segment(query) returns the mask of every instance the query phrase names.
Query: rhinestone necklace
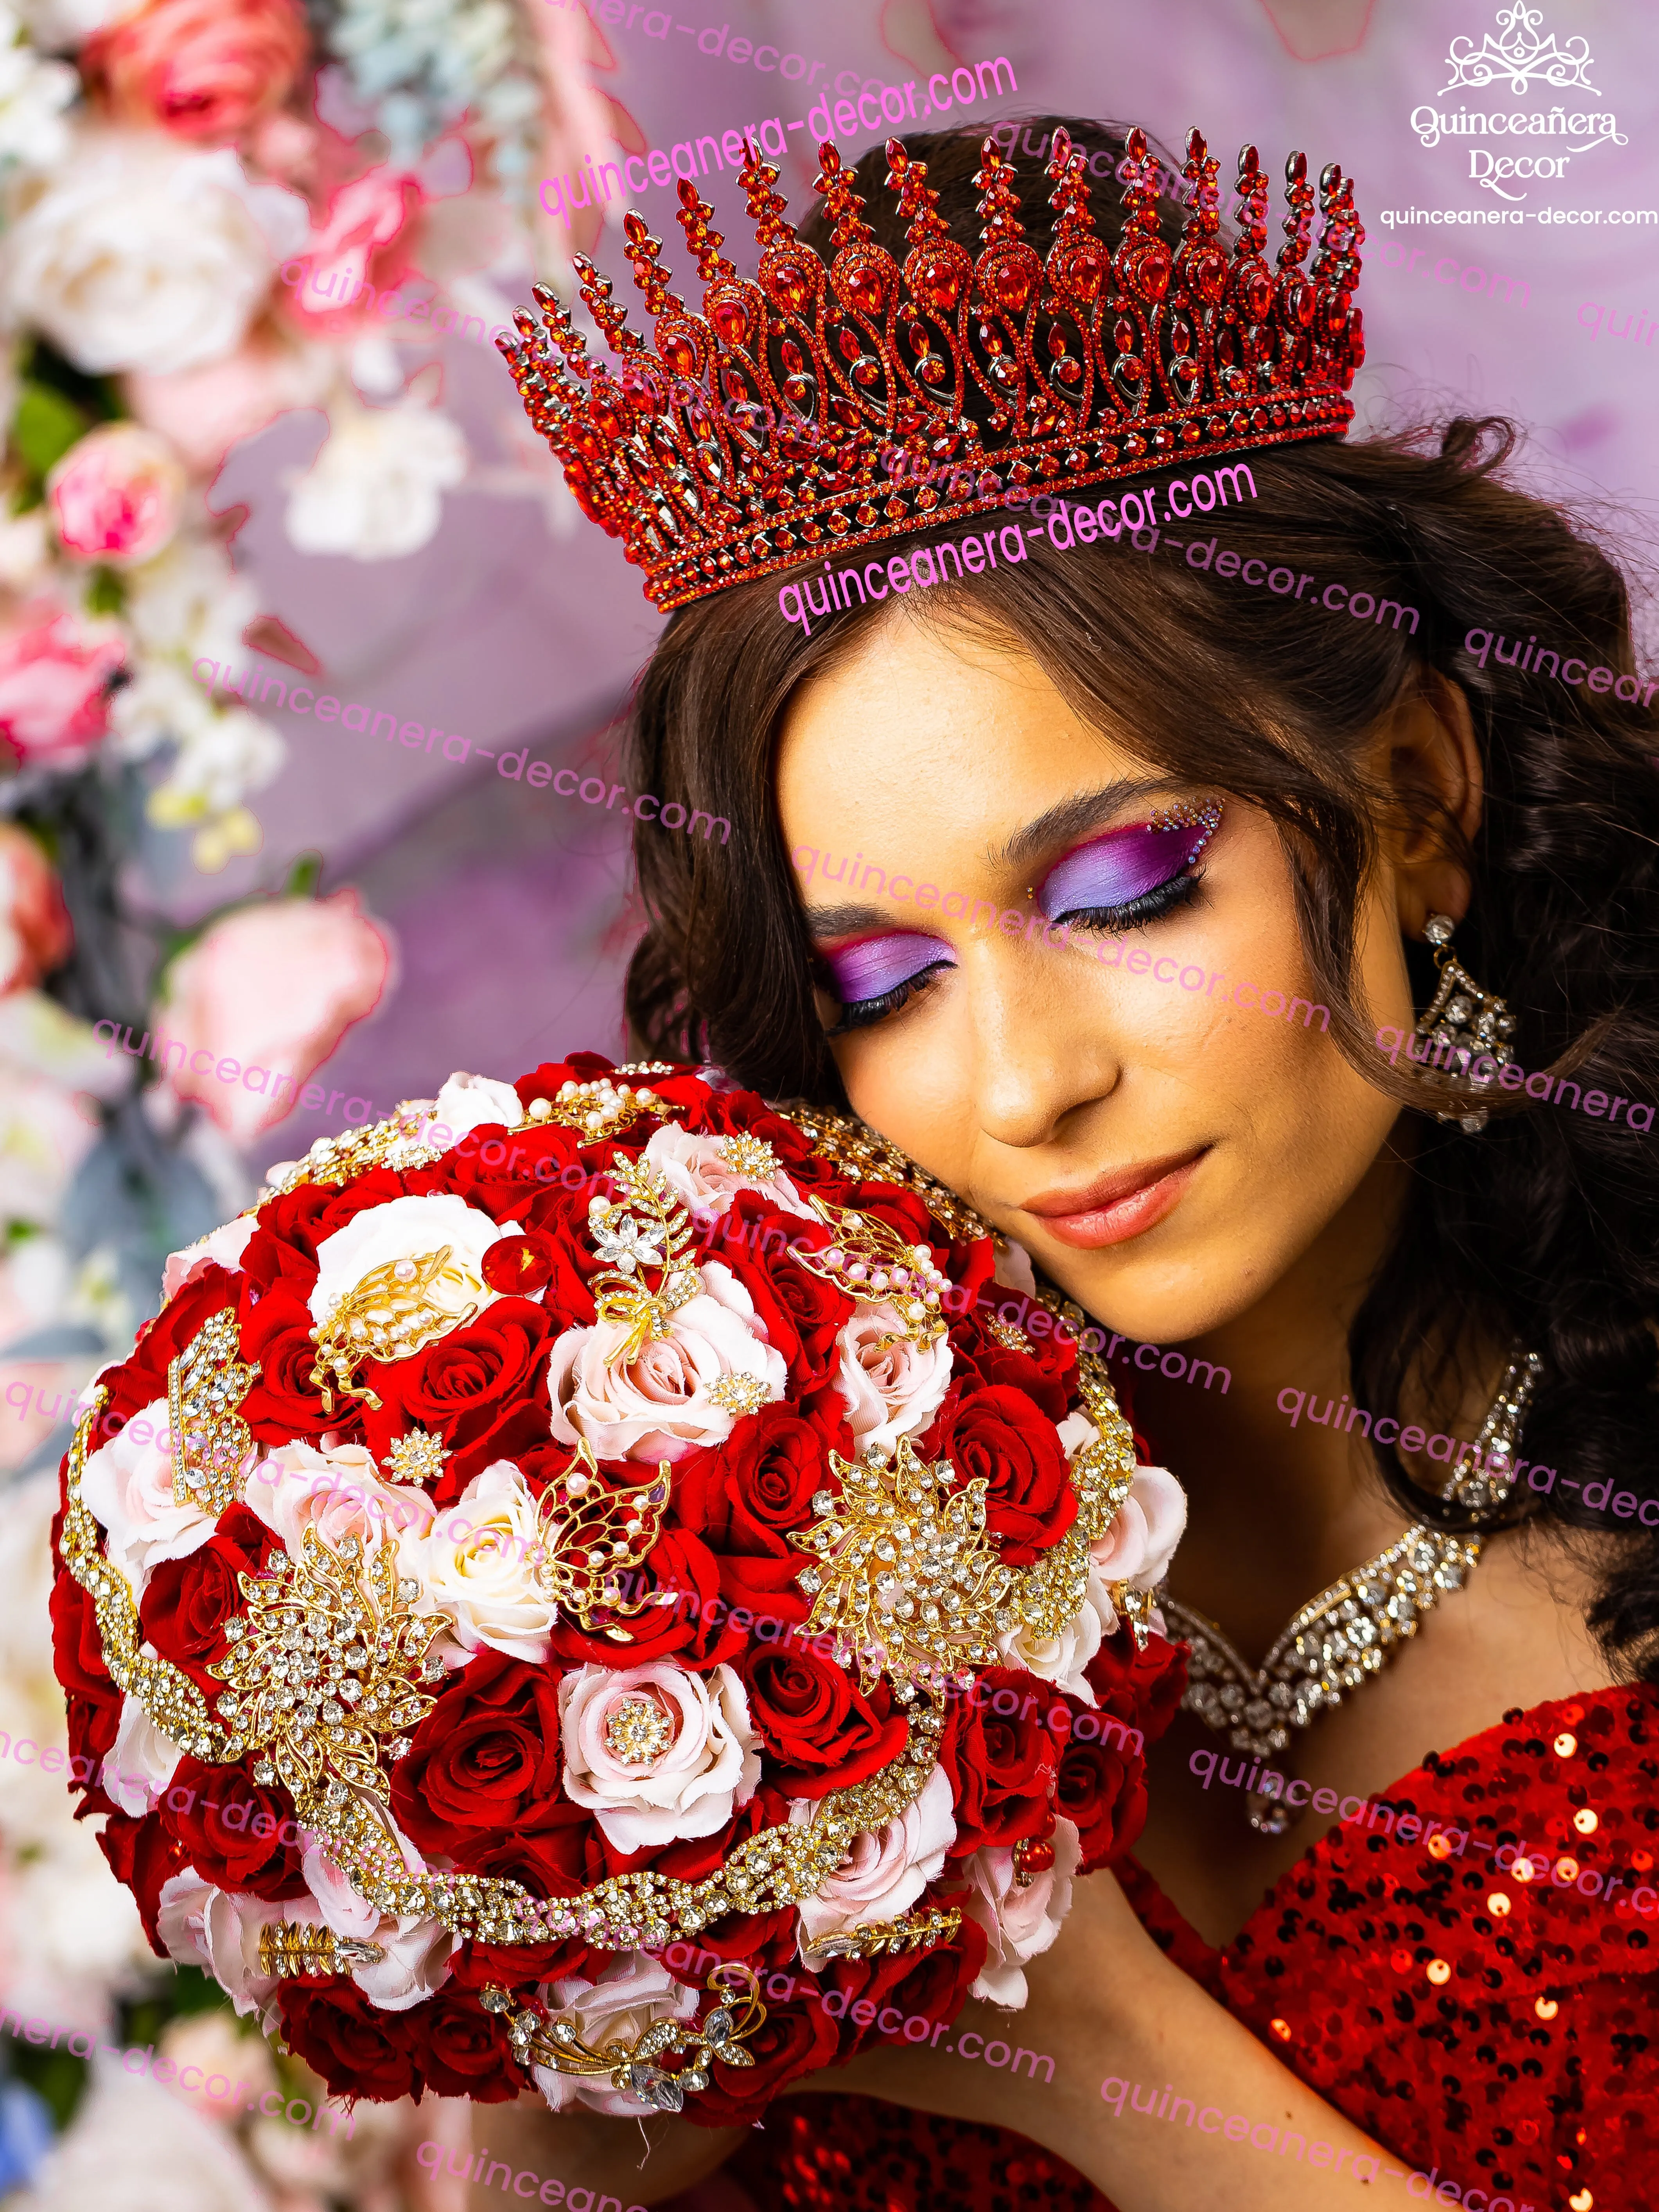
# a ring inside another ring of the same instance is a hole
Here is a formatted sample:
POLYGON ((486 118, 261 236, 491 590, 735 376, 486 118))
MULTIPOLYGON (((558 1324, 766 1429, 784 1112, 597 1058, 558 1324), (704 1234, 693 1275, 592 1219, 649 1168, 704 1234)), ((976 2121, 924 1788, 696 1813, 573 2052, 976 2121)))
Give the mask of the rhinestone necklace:
MULTIPOLYGON (((1189 1680, 1182 1705, 1213 1730, 1228 1732, 1232 1747, 1263 1763, 1285 1749, 1292 1729, 1302 1729, 1374 1675, 1442 1596, 1460 1589, 1481 1553, 1482 1539, 1442 1532, 1419 1523, 1300 1608, 1275 1641, 1260 1670, 1250 1668, 1218 1625, 1160 1590, 1158 1601, 1172 1629, 1191 1643, 1189 1680)), ((1474 1510, 1489 1513, 1506 1498, 1514 1481, 1513 1455, 1542 1364, 1534 1353, 1517 1354, 1511 1359, 1474 1446, 1465 1446, 1443 1494, 1474 1510)), ((1269 1767, 1279 1790, 1264 1790, 1253 1773, 1245 1801, 1251 1826, 1264 1834, 1281 1835, 1299 1813, 1283 1801, 1288 1778, 1269 1767)))

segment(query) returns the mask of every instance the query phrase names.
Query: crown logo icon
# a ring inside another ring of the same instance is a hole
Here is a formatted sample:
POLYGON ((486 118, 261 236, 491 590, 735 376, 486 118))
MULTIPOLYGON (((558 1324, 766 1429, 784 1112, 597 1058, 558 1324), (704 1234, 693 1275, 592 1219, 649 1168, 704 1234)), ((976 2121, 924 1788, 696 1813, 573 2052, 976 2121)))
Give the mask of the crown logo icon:
POLYGON ((580 505, 646 573, 646 596, 666 611, 741 581, 1024 498, 1347 428, 1354 410, 1346 394, 1364 354, 1356 290, 1364 233, 1340 166, 1323 169, 1317 196, 1324 228, 1309 266, 1316 195, 1300 152, 1286 161, 1285 240, 1273 265, 1266 258, 1269 185, 1251 145, 1238 158, 1238 233, 1230 254, 1219 239, 1218 167, 1194 130, 1183 170, 1191 195, 1178 247, 1160 234, 1157 165, 1138 129, 1126 141, 1122 237, 1110 249, 1094 228, 1084 154, 1058 129, 1046 164, 1054 226, 1046 259, 1026 240, 1010 160, 988 138, 975 177, 982 247, 976 258, 948 231, 921 163, 889 139, 886 171, 910 248, 901 268, 864 221, 856 175, 826 140, 817 183, 834 228, 829 267, 787 222, 775 167, 747 146, 739 175, 761 250, 757 282, 744 278, 722 252, 711 206, 682 179, 678 216, 704 289, 701 315, 671 291, 660 243, 635 211, 623 224, 635 282, 654 324, 654 346, 631 327, 607 277, 578 255, 581 294, 620 368, 597 362, 550 288, 534 288, 543 319, 518 310, 519 343, 499 338, 531 422, 545 436, 580 505))

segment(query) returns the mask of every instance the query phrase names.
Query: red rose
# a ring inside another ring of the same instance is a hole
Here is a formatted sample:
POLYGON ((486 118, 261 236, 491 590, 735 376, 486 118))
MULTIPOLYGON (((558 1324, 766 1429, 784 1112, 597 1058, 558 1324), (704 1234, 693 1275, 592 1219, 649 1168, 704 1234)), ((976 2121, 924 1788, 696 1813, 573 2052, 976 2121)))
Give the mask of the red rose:
POLYGON ((278 1540, 247 1506, 237 1503, 222 1515, 216 1534, 204 1546, 184 1558, 162 1561, 154 1569, 138 1609, 143 1631, 162 1656, 188 1673, 211 1700, 224 1693, 226 1685, 207 1672, 207 1662, 223 1653, 225 1622, 246 1611, 238 1577, 259 1573, 268 1553, 280 1548, 278 1540))
POLYGON ((182 1758, 173 1783, 155 1809, 166 1829, 204 1880, 226 1890, 254 1894, 271 1903, 308 1897, 301 1865, 301 1830, 286 1795, 253 1784, 250 1763, 231 1766, 207 1765, 187 1754, 182 1758))
POLYGON ((942 1455, 951 1460, 959 1482, 986 1478, 987 1527, 1006 1563, 1027 1565, 1059 1541, 1076 1519, 1078 1507, 1065 1454, 1054 1424, 1022 1391, 996 1388, 963 1393, 941 1439, 942 1455))
POLYGON ((239 1408, 258 1443, 276 1447, 295 1437, 313 1437, 349 1424, 355 1417, 356 1401, 336 1397, 333 1413, 325 1409, 319 1386, 310 1379, 319 1352, 311 1334, 314 1324, 306 1300, 310 1294, 285 1281, 263 1294, 245 1287, 240 1323, 241 1357, 261 1370, 239 1408))
POLYGON ((379 2011, 352 1983, 319 1984, 290 1981, 281 1984, 276 1996, 287 2044, 324 2081, 331 2094, 387 2101, 421 2094, 425 2081, 405 2014, 379 2011))
POLYGON ((464 1942, 450 1960, 451 1975, 446 1988, 477 1991, 494 1983, 527 1997, 538 1984, 577 1975, 595 1981, 606 1966, 614 1962, 615 1954, 596 1952, 578 1937, 557 1942, 535 1945, 492 1945, 473 1940, 464 1942))
MULTIPOLYGON (((988 1320, 1006 1310, 1006 1316, 1017 1322, 1022 1308, 1021 1297, 992 1282, 983 1286, 981 1304, 959 1321, 952 1333, 959 1370, 973 1370, 988 1388, 1007 1387, 1026 1396, 1055 1425, 1065 1419, 1075 1386, 1075 1353, 1066 1345, 1057 1346, 1052 1339, 1032 1340, 1030 1352, 1008 1348, 985 1327, 988 1320)), ((1027 1306, 1027 1313, 1043 1310, 1027 1306)))
POLYGON ((543 1824, 562 1801, 557 1673, 486 1649, 449 1683, 413 1733, 410 1750, 393 1770, 392 1807, 400 1826, 423 1850, 452 1851, 473 1831, 499 1832, 543 1824))
MULTIPOLYGON (((738 1656, 744 1639, 732 1629, 717 1602, 722 1586, 721 1565, 698 1536, 672 1528, 660 1537, 644 1568, 629 1578, 633 1599, 650 1599, 653 1593, 672 1593, 675 1602, 659 1607, 650 1602, 641 1614, 628 1617, 627 1666, 666 1657, 700 1670, 738 1656)), ((597 1628, 591 1635, 562 1613, 550 1633, 550 1653, 570 1665, 589 1662, 616 1667, 620 1648, 597 1628)), ((568 1456, 560 1446, 557 1464, 562 1467, 568 1456)), ((635 1465, 629 1474, 636 1479, 641 1471, 635 1465)))
POLYGON ((441 1507, 453 1503, 473 1475, 497 1459, 509 1458, 547 1439, 550 1416, 545 1371, 556 1324, 543 1307, 525 1298, 499 1298, 472 1322, 446 1334, 424 1352, 406 1361, 368 1364, 364 1373, 383 1401, 380 1410, 367 1409, 363 1416, 365 1439, 378 1458, 383 1459, 396 1438, 413 1425, 441 1436, 453 1455, 432 1494, 441 1507))
POLYGON ((830 1231, 785 1212, 752 1192, 738 1192, 726 1216, 714 1220, 702 1256, 725 1264, 750 1295, 769 1343, 787 1362, 793 1390, 831 1378, 840 1368, 836 1334, 857 1310, 853 1299, 788 1257, 788 1246, 800 1237, 811 1250, 823 1249, 831 1240, 830 1231))
POLYGON ((473 1997, 462 1997, 452 1985, 415 2008, 410 2017, 419 2037, 417 2063, 427 2085, 441 2094, 487 2103, 507 2101, 534 2086, 530 2075, 513 2059, 504 2031, 473 1997))
POLYGON ((392 1201, 405 1194, 402 1178, 389 1170, 374 1168, 339 1189, 324 1183, 307 1182, 268 1201, 258 1210, 258 1224, 244 1251, 239 1269, 261 1294, 284 1285, 298 1290, 303 1302, 316 1280, 318 1249, 325 1240, 347 1226, 362 1211, 392 1201))
POLYGON ((785 1542, 786 1534, 813 1526, 811 1498, 830 1485, 828 1448, 823 1431, 787 1404, 775 1404, 739 1422, 725 1444, 689 1453, 674 1468, 675 1512, 684 1525, 696 1528, 712 1550, 789 1560, 792 1572, 809 1563, 810 1555, 785 1542))
POLYGON ((960 1704, 951 1710, 941 1746, 939 1762, 951 1779, 958 1832, 950 1855, 958 1860, 981 1844, 1011 1844, 1023 1835, 1043 1832, 1056 1756, 1054 1742, 1046 1726, 1046 1714, 1054 1698, 1051 1688, 1021 1670, 994 1668, 981 1674, 975 1692, 977 1709, 960 1704), (998 1692, 1009 1692, 1019 1700, 1018 1711, 1001 1717, 992 1709, 998 1692))
POLYGON ((235 1304, 240 1285, 235 1277, 214 1262, 142 1328, 133 1355, 100 1378, 108 1395, 96 1430, 100 1444, 136 1413, 167 1395, 167 1373, 170 1361, 183 1351, 215 1313, 235 1304))
MULTIPOLYGON (((825 1987, 841 1991, 841 2051, 846 2057, 871 2042, 903 2043, 903 2021, 918 2016, 935 2022, 952 2021, 968 1997, 973 1982, 983 1965, 988 1942, 986 1929, 964 1916, 957 1936, 918 1958, 901 1954, 882 1960, 834 1961, 819 1977, 825 1987), (876 2020, 861 2027, 851 2019, 853 2005, 860 2000, 871 2001, 877 2008, 876 2020), (890 2025, 892 2009, 902 2016, 897 2027, 890 2025), (880 2024, 884 2012, 890 2023, 884 2032, 880 2024)), ((921 1913, 935 1900, 927 1893, 912 1910, 921 1913)))
MULTIPOLYGON (((519 1882, 535 1896, 564 1898, 596 1887, 616 1872, 622 1861, 609 1849, 602 1832, 587 1809, 562 1802, 550 1808, 552 1820, 526 1833, 500 1830, 464 1836, 455 1840, 454 1853, 469 1872, 519 1882)), ((560 1972, 579 1971, 562 1965, 560 1972)))
POLYGON ((1109 1741, 1087 1743, 1068 1741, 1060 1754, 1054 1809, 1078 1826, 1081 1847, 1080 1873, 1088 1874, 1132 1848, 1144 1825, 1146 1809, 1146 1761, 1111 1729, 1109 1741))
POLYGON ((814 2002, 769 2004, 765 2020, 743 2046, 755 2062, 749 2069, 716 2064, 708 2089, 687 2099, 684 2118, 706 2127, 749 2126, 758 2118, 773 2098, 788 2083, 836 2060, 839 2039, 836 2026, 814 2002))
POLYGON ((156 1813, 136 1819, 113 1808, 96 1839, 116 1877, 131 1889, 151 1950, 171 1963, 170 1955, 157 1932, 161 1887, 185 1863, 186 1855, 168 1832, 156 1813))
POLYGON ((1168 1729, 1177 1710, 1187 1683, 1188 1647, 1153 1634, 1139 1650, 1127 1628, 1121 1627, 1103 1641, 1085 1674, 1103 1710, 1140 1729, 1148 1741, 1154 1741, 1168 1729))
POLYGON ((866 1779, 902 1753, 908 1737, 906 1723, 884 1681, 867 1699, 857 1691, 845 1672, 797 1644, 787 1648, 746 1650, 741 1663, 751 1720, 769 1755, 780 1763, 767 1779, 789 1796, 817 1798, 866 1779))
POLYGON ((49 1600, 56 1674, 66 1693, 71 1780, 69 1788, 84 1794, 76 1817, 89 1812, 112 1812, 115 1808, 99 1782, 104 1757, 113 1747, 120 1722, 122 1696, 105 1671, 94 1602, 65 1568, 58 1568, 49 1600), (74 1759, 86 1760, 86 1780, 74 1779, 74 1759))

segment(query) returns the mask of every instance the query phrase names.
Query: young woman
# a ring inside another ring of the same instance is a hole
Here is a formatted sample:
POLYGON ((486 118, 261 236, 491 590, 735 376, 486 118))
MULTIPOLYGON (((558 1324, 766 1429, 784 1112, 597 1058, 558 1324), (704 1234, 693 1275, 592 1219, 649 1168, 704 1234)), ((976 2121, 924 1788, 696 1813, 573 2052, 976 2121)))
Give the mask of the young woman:
MULTIPOLYGON (((1504 428, 1457 421, 1440 437, 1281 441, 1269 409, 1239 414, 1232 499, 1195 495, 1190 467, 1073 489, 1044 520, 987 505, 1001 562, 799 624, 780 613, 779 575, 708 590, 671 622, 639 690, 633 782, 732 820, 729 848, 639 833, 638 866, 653 922, 632 964, 629 1010, 646 1052, 713 1060, 763 1093, 850 1109, 1007 1236, 1097 1324, 1139 1426, 1191 1500, 1165 1610, 1194 1649, 1188 1707, 1154 1752, 1139 1863, 1086 1881, 1018 2016, 973 2005, 937 2049, 888 2049, 779 2103, 745 2140, 665 2128, 643 2170, 592 2122, 582 2155, 651 2204, 727 2160, 695 2202, 816 2206, 1316 2207, 1460 2200, 1482 2211, 1650 2203, 1659 2176, 1654 2137, 1659 1584, 1655 1147, 1659 790, 1619 571, 1560 514, 1505 483, 1504 428), (976 2056, 1013 2042, 1053 2057, 1052 2080, 976 2056), (1517 640, 1507 665, 1469 634, 1517 640)), ((974 231, 977 147, 949 137, 909 143, 957 240, 974 231)), ((1018 180, 1018 217, 1045 248, 1054 165, 1018 180)), ((905 229, 870 189, 862 220, 901 262, 905 229)), ((1084 152, 1123 152, 1122 133, 1069 123, 1084 152)), ((911 560, 953 531, 883 542, 911 560)), ((995 430, 994 388, 967 408, 995 430)))

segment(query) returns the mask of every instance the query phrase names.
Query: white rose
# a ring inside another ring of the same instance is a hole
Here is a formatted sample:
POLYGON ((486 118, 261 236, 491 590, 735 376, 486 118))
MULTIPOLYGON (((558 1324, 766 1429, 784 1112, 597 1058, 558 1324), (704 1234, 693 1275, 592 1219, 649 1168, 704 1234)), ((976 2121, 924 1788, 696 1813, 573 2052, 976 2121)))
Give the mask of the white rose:
POLYGON ((147 1814, 172 1783, 184 1750, 153 1722, 140 1700, 128 1693, 123 1698, 121 1717, 114 1745, 104 1759, 100 1778, 104 1789, 125 1814, 136 1818, 147 1814))
MULTIPOLYGON (((480 1277, 483 1255, 499 1238, 516 1232, 500 1229, 491 1218, 455 1194, 402 1197, 358 1212, 343 1229, 324 1239, 316 1249, 319 1273, 308 1304, 313 1321, 323 1322, 364 1277, 380 1267, 450 1248, 451 1263, 480 1277)), ((495 1293, 485 1287, 479 1300, 480 1309, 495 1302, 495 1293)))
POLYGON ((192 151, 160 132, 88 127, 79 132, 71 160, 50 182, 31 182, 21 195, 21 212, 0 247, 0 272, 16 320, 40 325, 76 367, 93 374, 139 370, 165 375, 220 359, 235 349, 270 284, 278 253, 266 231, 292 231, 288 203, 305 228, 304 203, 276 186, 252 186, 230 150, 192 151))
POLYGON ((1071 1622, 1052 1635, 1044 1633, 1023 1622, 997 1637, 997 1647, 1007 1666, 1022 1669, 1093 1706, 1097 1701, 1084 1672, 1098 1650, 1107 1626, 1087 1597, 1071 1622))
MULTIPOLYGON (((678 1982, 659 1961, 636 1951, 621 1955, 593 1982, 576 1975, 544 1986, 539 1994, 550 2008, 572 2021, 580 2039, 591 2048, 601 2048, 612 2041, 631 2045, 654 2023, 668 2019, 690 2020, 699 2011, 700 1992, 678 1982)), ((575 2077, 546 2067, 536 2067, 532 2075, 550 2108, 556 2113, 577 2105, 614 2117, 636 2117, 654 2112, 657 2108, 630 2093, 613 2090, 606 2075, 575 2077)))
POLYGON ((204 1272, 208 1264, 216 1264, 230 1271, 237 1270, 246 1245, 258 1226, 256 1213, 250 1212, 215 1230, 189 1247, 169 1255, 165 1264, 161 1296, 164 1303, 204 1272))
MULTIPOLYGON (((30 167, 47 168, 62 160, 69 149, 71 137, 62 112, 76 100, 80 88, 76 70, 61 62, 43 60, 25 45, 0 45, 0 162, 15 161, 30 167)), ((9 39, 15 22, 8 11, 0 21, 0 36, 9 39)))
POLYGON ((524 1118, 522 1104, 512 1085, 465 1072, 455 1072, 444 1085, 433 1107, 431 1120, 447 1129, 456 1140, 476 1127, 499 1123, 509 1130, 518 1128, 524 1118))
POLYGON ((422 1611, 441 1611, 453 1621, 455 1642, 469 1655, 484 1645, 537 1665, 544 1661, 558 1608, 536 1580, 536 1567, 544 1552, 538 1505, 516 1464, 499 1460, 474 1477, 453 1510, 438 1521, 416 1553, 415 1571, 422 1583, 422 1611))
MULTIPOLYGON (((163 1398, 144 1407, 86 1461, 82 1486, 83 1499, 107 1534, 107 1554, 141 1596, 154 1566, 165 1560, 186 1557, 210 1540, 216 1531, 216 1519, 199 1505, 175 1498, 168 1405, 163 1398), (141 1442, 133 1433, 148 1426, 149 1438, 141 1442)), ((254 1457, 250 1449, 244 1472, 254 1457)))
POLYGON ((371 411, 337 399, 331 412, 331 433, 307 473, 285 479, 291 489, 285 524, 290 543, 301 552, 343 554, 364 562, 404 556, 422 548, 434 537, 441 519, 441 492, 459 483, 466 474, 469 453, 460 430, 448 417, 415 401, 371 411))
POLYGON ((900 1438, 925 1431, 946 1395, 954 1358, 948 1337, 921 1348, 903 1336, 901 1317, 893 1304, 861 1306, 837 1335, 841 1360, 836 1387, 848 1405, 849 1423, 860 1453, 892 1451, 900 1438))
MULTIPOLYGON (((853 1838, 840 1868, 799 1909, 800 1956, 810 1967, 816 1962, 809 1955, 823 1936, 896 1918, 916 1902, 927 1885, 942 1874, 947 1852, 956 1836, 951 1786, 943 1770, 936 1767, 920 1796, 905 1812, 875 1832, 863 1831, 853 1838)), ((820 1808, 817 1801, 792 1800, 788 1814, 792 1826, 807 1825, 820 1808)))
POLYGON ((1176 1477, 1162 1468, 1136 1466, 1130 1490, 1105 1535, 1091 1547, 1091 1562, 1103 1583, 1126 1582, 1138 1590, 1151 1590, 1164 1578, 1185 1527, 1188 1500, 1176 1477))
POLYGON ((565 1331, 554 1343, 549 1370, 553 1437, 571 1445, 586 1437, 599 1459, 674 1460, 697 1446, 719 1444, 729 1436, 739 1415, 708 1395, 726 1376, 752 1376, 775 1401, 787 1394, 787 1362, 767 1343, 751 1298, 723 1263, 708 1261, 699 1270, 706 1290, 671 1315, 667 1336, 647 1340, 629 1367, 615 1364, 629 1334, 625 1322, 605 1322, 565 1331))
POLYGON ((761 1771, 758 1739, 750 1723, 741 1680, 727 1664, 700 1675, 664 1661, 620 1670, 590 1664, 562 1678, 558 1691, 567 1793, 574 1802, 590 1808, 613 1847, 629 1852, 717 1832, 754 1793, 761 1771))
POLYGON ((160 1893, 157 1928, 161 1942, 175 1962, 200 1966, 229 1994, 238 2014, 264 2014, 278 1982, 260 1972, 258 1936, 264 1927, 281 1923, 291 1917, 289 1906, 224 1891, 204 1881, 191 1866, 186 1866, 164 1881, 160 1893))
POLYGON ((984 1964, 969 1992, 971 1996, 1012 2009, 1023 2008, 1028 2001, 1028 1984, 1021 1969, 1026 1961, 1050 1948, 1072 1905, 1072 1880, 1081 1857, 1079 1830, 1071 1821, 1058 1816, 1051 1842, 1055 1855, 1053 1868, 1033 1875, 1024 1887, 1015 1881, 1013 1850, 984 1845, 969 1858, 963 1869, 971 1884, 964 1911, 987 1930, 988 1940, 984 1964))
POLYGON ((782 1210, 816 1223, 818 1218, 803 1200, 790 1177, 780 1169, 775 1175, 763 1179, 731 1166, 720 1151, 724 1139, 686 1132, 671 1125, 658 1128, 646 1145, 643 1157, 657 1166, 674 1193, 690 1211, 715 1218, 726 1212, 738 1191, 748 1190, 760 1194, 782 1210))

